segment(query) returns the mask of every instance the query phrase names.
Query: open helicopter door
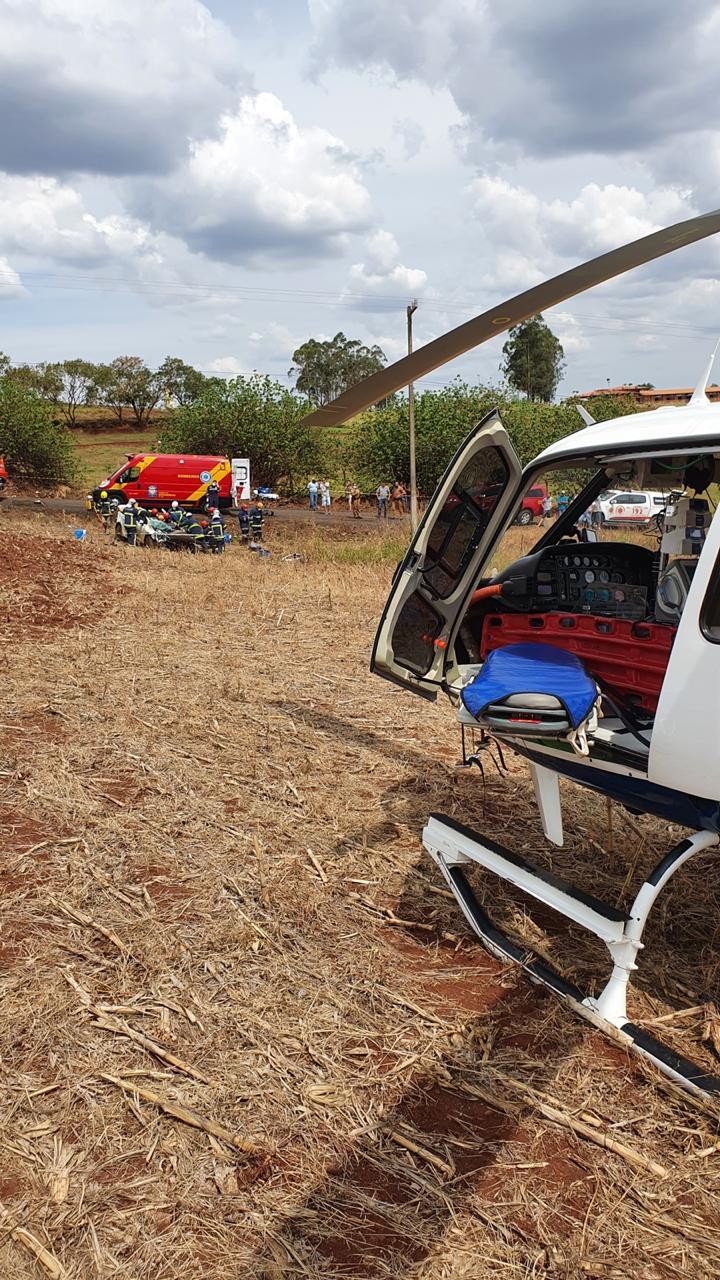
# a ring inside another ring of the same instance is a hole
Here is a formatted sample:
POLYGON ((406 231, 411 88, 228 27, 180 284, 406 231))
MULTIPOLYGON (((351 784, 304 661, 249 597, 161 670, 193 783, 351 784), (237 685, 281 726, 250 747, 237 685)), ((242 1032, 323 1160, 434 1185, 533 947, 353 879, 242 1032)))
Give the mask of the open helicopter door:
POLYGON ((371 670, 432 700, 444 685, 453 657, 452 645, 459 622, 481 568, 497 538, 506 525, 508 512, 517 498, 522 467, 496 410, 491 412, 466 439, 447 468, 403 561, 399 566, 379 624, 371 659, 371 670))

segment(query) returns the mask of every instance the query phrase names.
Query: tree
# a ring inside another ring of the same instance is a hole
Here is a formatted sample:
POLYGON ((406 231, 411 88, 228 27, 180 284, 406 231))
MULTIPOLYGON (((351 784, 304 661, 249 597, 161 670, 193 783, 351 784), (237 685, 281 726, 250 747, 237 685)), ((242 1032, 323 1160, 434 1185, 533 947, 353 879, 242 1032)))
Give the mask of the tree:
POLYGON ((76 426, 78 405, 87 403, 95 384, 96 368, 89 362, 79 358, 65 361, 52 367, 60 382, 61 391, 60 402, 61 412, 68 426, 72 427, 76 426))
POLYGON ((206 380, 200 371, 185 363, 180 358, 167 356, 157 372, 165 404, 184 406, 194 403, 202 394, 206 380))
POLYGON ((528 400, 552 402, 565 366, 563 349, 559 341, 546 324, 541 315, 536 315, 510 329, 508 341, 503 346, 504 361, 501 370, 513 388, 525 394, 528 400))
POLYGON ((9 472, 17 479, 44 484, 70 483, 75 479, 77 468, 76 457, 65 427, 53 422, 51 405, 38 394, 6 374, 0 377, 0 456, 4 456, 9 472))
POLYGON ((358 340, 347 339, 343 333, 339 331, 332 340, 321 342, 311 338, 294 352, 292 358, 294 363, 287 376, 294 377, 297 390, 308 397, 314 405, 324 405, 338 396, 349 387, 378 371, 386 364, 386 358, 380 346, 367 347, 358 340))
MULTIPOLYGON (((452 456, 472 428, 492 409, 497 408, 521 462, 526 465, 547 446, 579 429, 581 424, 574 402, 568 401, 558 404, 539 403, 521 399, 508 399, 496 390, 480 385, 475 387, 456 381, 439 391, 426 391, 416 395, 415 410, 418 487, 428 498, 434 491, 452 456)), ((355 471, 370 489, 382 480, 409 480, 408 406, 406 398, 394 397, 392 403, 360 415, 349 434, 351 455, 355 471)), ((603 402, 604 409, 611 404, 615 413, 638 411, 634 404, 624 410, 620 402, 603 402)))
POLYGON ((162 396, 162 387, 159 378, 144 363, 139 356, 124 356, 117 358, 107 365, 95 366, 93 393, 99 402, 113 408, 121 425, 124 408, 130 408, 139 428, 146 426, 154 409, 162 396))
POLYGON ((179 408, 168 425, 163 428, 160 445, 163 450, 226 455, 249 458, 253 483, 257 485, 283 483, 291 493, 297 480, 307 475, 318 464, 318 452, 314 434, 302 421, 310 406, 270 378, 255 374, 248 378, 240 377, 226 381, 222 379, 208 379, 202 396, 191 405, 179 408))
POLYGON ((58 372, 58 365, 41 362, 37 364, 22 363, 12 366, 8 363, 5 375, 24 388, 34 391, 52 405, 57 405, 62 395, 62 379, 58 372))

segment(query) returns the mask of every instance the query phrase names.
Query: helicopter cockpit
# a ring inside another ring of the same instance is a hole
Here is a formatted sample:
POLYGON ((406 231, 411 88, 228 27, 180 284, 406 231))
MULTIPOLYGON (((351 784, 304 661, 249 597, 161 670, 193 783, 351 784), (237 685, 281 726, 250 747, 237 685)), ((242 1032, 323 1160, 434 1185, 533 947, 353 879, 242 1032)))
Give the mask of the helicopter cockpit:
POLYGON ((564 734, 578 753, 588 754, 588 736, 625 759, 648 756, 652 728, 670 656, 713 512, 712 490, 720 474, 720 465, 713 454, 604 459, 597 467, 563 465, 532 473, 527 487, 542 488, 549 496, 540 527, 510 525, 493 548, 490 570, 477 580, 454 641, 457 676, 448 691, 459 698, 459 719, 506 737, 552 740, 564 734), (578 735, 562 700, 527 683, 528 665, 509 666, 510 657, 542 656, 539 645, 559 650, 576 664, 575 676, 589 676, 598 693, 578 735), (488 683, 488 658, 504 653, 504 678, 520 683, 521 692, 500 697, 504 686, 496 684, 502 658, 492 657, 492 677, 488 683), (636 501, 618 501, 622 493, 636 501))

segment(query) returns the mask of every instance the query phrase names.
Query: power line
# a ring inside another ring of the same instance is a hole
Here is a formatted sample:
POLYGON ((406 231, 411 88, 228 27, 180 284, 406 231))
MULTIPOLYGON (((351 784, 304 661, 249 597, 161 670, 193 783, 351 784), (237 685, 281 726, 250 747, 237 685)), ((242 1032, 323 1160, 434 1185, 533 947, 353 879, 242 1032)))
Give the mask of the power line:
MULTIPOLYGON (((96 276, 85 273, 68 274, 25 271, 20 278, 35 281, 46 289, 97 293, 107 291, 116 292, 126 290, 145 296, 160 295, 183 300, 189 296, 199 298, 222 298, 261 302, 277 299, 298 304, 328 303, 351 307, 353 303, 386 303, 388 310, 406 305, 405 295, 362 293, 349 291, 307 290, 260 286, 182 282, 139 281, 131 277, 117 276, 96 276)), ((656 319, 639 322, 637 318, 568 311, 562 313, 584 328, 627 334, 666 334, 670 336, 715 336, 715 330, 709 326, 696 325, 675 321, 664 322, 656 319)), ((423 301, 423 311, 434 313, 477 314, 480 304, 477 298, 466 302, 456 298, 451 300, 436 295, 423 301)), ((0 268, 0 278, 15 282, 17 274, 0 268)))

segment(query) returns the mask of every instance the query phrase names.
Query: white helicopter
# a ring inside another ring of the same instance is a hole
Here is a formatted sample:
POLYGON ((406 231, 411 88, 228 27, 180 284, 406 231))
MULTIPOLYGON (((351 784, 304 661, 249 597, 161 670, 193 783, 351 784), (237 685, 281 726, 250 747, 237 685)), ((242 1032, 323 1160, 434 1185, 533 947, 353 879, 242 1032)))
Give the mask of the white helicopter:
MULTIPOLYGON (((529 761, 543 830, 549 842, 564 844, 559 779, 565 777, 638 811, 659 816, 693 831, 659 860, 626 913, 521 860, 515 853, 444 815, 430 815, 422 838, 472 928, 490 953, 518 964, 590 1022, 644 1055, 682 1086, 701 1096, 719 1096, 720 1081, 664 1046, 631 1021, 627 1008, 628 983, 638 963, 647 916, 667 882, 687 862, 720 844, 720 514, 712 515, 706 491, 720 480, 720 408, 706 397, 712 357, 688 405, 594 423, 553 444, 523 469, 496 410, 470 433, 450 463, 396 572, 375 640, 370 670, 428 699, 447 693, 461 722, 464 762, 479 763, 476 746, 487 739, 511 748, 529 761), (477 864, 600 938, 610 954, 611 974, 598 997, 588 996, 493 923, 477 899, 464 870, 477 864), (599 540, 587 514, 603 490, 655 489, 669 494, 658 543, 638 534, 636 542, 599 540), (577 495, 528 552, 498 572, 488 567, 502 562, 502 540, 516 518, 523 496, 539 479, 577 495)), ((313 425, 335 425, 512 325, 613 276, 720 230, 720 210, 659 231, 565 273, 468 322, 359 384, 308 418, 313 425)))

